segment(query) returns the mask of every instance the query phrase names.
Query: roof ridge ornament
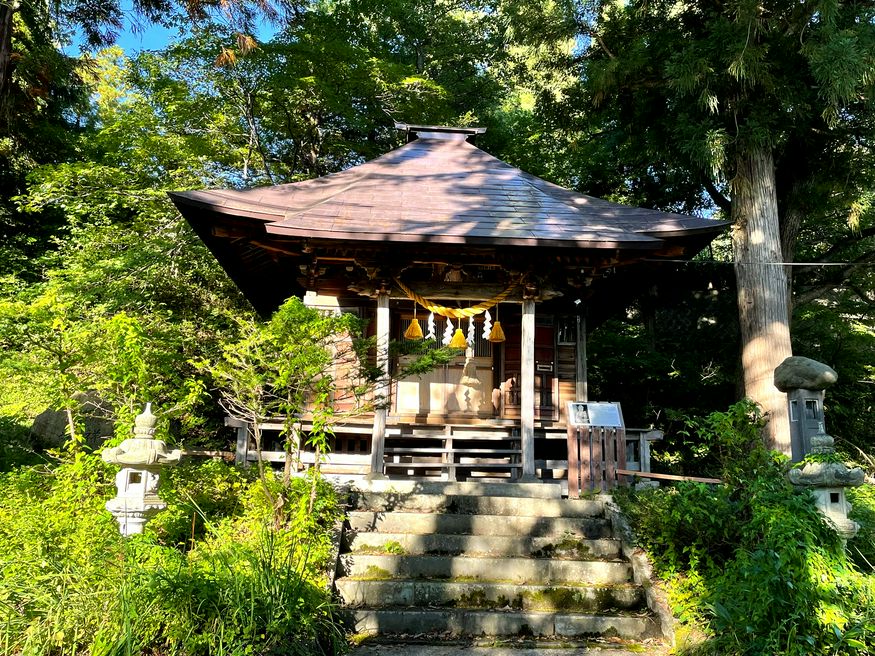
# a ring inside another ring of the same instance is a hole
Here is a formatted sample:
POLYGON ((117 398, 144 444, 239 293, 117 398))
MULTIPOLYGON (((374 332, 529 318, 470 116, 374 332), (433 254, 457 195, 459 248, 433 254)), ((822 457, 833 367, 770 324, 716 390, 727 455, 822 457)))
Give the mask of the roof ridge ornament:
POLYGON ((394 127, 398 130, 406 132, 408 142, 412 141, 418 138, 442 139, 453 140, 451 139, 467 140, 472 137, 485 133, 488 128, 482 127, 462 127, 431 125, 420 125, 395 122, 394 127))

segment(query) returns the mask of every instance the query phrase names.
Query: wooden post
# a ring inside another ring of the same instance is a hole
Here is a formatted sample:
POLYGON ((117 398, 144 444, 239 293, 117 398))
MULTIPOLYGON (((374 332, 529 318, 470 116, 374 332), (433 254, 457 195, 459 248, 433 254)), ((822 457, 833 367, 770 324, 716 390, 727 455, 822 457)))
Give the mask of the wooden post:
POLYGON ((376 333, 377 337, 376 356, 376 363, 382 374, 375 389, 376 397, 381 406, 375 409, 372 437, 370 473, 367 478, 374 479, 385 478, 384 469, 384 460, 385 438, 388 409, 389 393, 389 351, 390 329, 389 295, 387 290, 381 289, 377 295, 377 310, 376 333))
POLYGON ((237 435, 235 457, 236 464, 241 465, 245 467, 249 467, 248 456, 248 448, 249 444, 248 433, 248 428, 245 424, 237 426, 237 435))
POLYGON ((603 453, 604 467, 604 483, 602 489, 604 491, 610 491, 615 487, 617 478, 616 469, 619 447, 620 436, 617 428, 607 428, 603 429, 604 441, 604 449, 603 453))
POLYGON ((576 344, 576 401, 588 401, 588 394, 586 337, 586 322, 585 317, 578 314, 577 319, 576 344))
POLYGON ((568 467, 567 471, 568 489, 568 494, 569 498, 574 499, 580 498, 581 485, 580 481, 581 467, 581 435, 582 429, 575 425, 569 423, 567 427, 567 433, 568 467))
POLYGON ((604 482, 604 446, 606 429, 603 427, 594 426, 589 427, 590 441, 590 455, 589 484, 585 489, 589 491, 594 490, 605 491, 604 482))
POLYGON ((452 426, 446 424, 444 431, 444 438, 443 442, 444 446, 443 460, 447 463, 446 470, 446 474, 442 474, 442 478, 453 482, 457 481, 456 464, 455 454, 453 450, 453 437, 452 426))
POLYGON ((521 480, 528 481, 535 481, 534 444, 535 367, 535 300, 530 297, 523 300, 522 305, 521 340, 521 372, 520 377, 521 407, 521 435, 522 469, 521 480))
POLYGON ((614 469, 612 473, 611 482, 612 487, 620 484, 620 477, 616 470, 626 470, 627 466, 626 457, 626 433, 625 428, 621 426, 615 429, 616 442, 616 460, 614 464, 614 469))

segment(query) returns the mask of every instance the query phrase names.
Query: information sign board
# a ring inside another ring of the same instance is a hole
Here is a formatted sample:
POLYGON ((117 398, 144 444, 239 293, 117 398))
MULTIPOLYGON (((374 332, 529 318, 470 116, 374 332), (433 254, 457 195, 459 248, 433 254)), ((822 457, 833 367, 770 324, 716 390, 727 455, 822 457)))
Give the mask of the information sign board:
POLYGON ((623 428, 622 416, 619 403, 605 402, 568 402, 567 420, 570 425, 581 426, 593 426, 623 428))

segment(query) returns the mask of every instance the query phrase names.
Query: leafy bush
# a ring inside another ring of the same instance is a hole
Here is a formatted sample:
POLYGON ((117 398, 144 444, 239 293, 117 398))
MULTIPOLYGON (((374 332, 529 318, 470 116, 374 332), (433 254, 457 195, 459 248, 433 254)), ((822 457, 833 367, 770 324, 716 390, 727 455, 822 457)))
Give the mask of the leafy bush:
POLYGON ((147 529, 161 543, 170 546, 183 547, 203 538, 205 534, 207 517, 213 521, 228 517, 238 516, 243 510, 241 496, 254 478, 253 471, 228 466, 221 462, 212 461, 204 463, 183 463, 175 467, 167 468, 161 475, 159 494, 168 507, 148 523, 147 529))
POLYGON ((869 654, 875 647, 875 579, 860 572, 848 558, 839 537, 816 510, 809 493, 793 488, 785 478, 787 463, 783 457, 768 453, 757 436, 758 419, 748 404, 738 404, 725 413, 717 413, 693 423, 715 451, 723 484, 712 486, 684 482, 671 488, 618 495, 618 499, 631 519, 642 545, 648 549, 659 574, 669 581, 669 595, 681 620, 701 625, 708 639, 687 651, 699 654, 869 654))
POLYGON ((655 463, 668 467, 677 473, 692 475, 736 478, 738 474, 738 468, 750 464, 746 456, 756 453, 762 459, 769 458, 764 451, 752 451, 753 447, 758 444, 762 418, 757 407, 748 401, 733 404, 726 412, 713 412, 704 417, 692 417, 669 410, 666 415, 676 426, 667 433, 665 439, 655 444, 653 456, 655 463))
POLYGON ((849 517, 858 522, 861 527, 857 536, 849 542, 848 547, 850 553, 858 567, 875 575, 875 485, 866 484, 860 487, 847 490, 847 497, 853 507, 849 517))
POLYGON ((18 465, 27 464, 33 464, 41 459, 35 454, 32 446, 28 427, 20 420, 11 416, 0 415, 0 472, 7 471, 18 465))
POLYGON ((144 535, 123 539, 103 503, 114 494, 112 479, 115 470, 94 456, 81 455, 57 467, 28 467, 0 475, 0 644, 4 653, 30 655, 78 653, 89 656, 144 653, 189 655, 210 654, 313 654, 332 652, 340 640, 324 578, 330 552, 330 530, 338 514, 332 487, 318 480, 312 512, 307 513, 313 481, 297 478, 284 494, 286 509, 283 524, 276 526, 274 509, 267 504, 260 484, 255 485, 248 474, 215 462, 180 467, 178 471, 168 470, 161 487, 169 508, 151 522, 144 535), (199 518, 193 541, 189 511, 196 508, 199 518))

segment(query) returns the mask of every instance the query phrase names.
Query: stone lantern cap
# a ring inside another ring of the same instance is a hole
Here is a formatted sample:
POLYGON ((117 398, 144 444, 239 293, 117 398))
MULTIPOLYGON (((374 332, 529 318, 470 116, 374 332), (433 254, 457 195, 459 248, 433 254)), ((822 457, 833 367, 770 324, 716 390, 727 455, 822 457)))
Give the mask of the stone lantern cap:
POLYGON ((146 467, 173 464, 179 461, 181 454, 179 450, 168 451, 165 441, 154 439, 157 418, 151 411, 151 403, 147 403, 144 412, 136 417, 133 432, 135 437, 124 440, 119 446, 106 449, 102 452, 102 459, 106 462, 127 467, 146 467))
POLYGON ((801 389, 821 391, 837 382, 837 372, 827 365, 812 359, 800 356, 792 356, 785 359, 774 371, 774 384, 776 388, 785 393, 792 390, 801 389))

